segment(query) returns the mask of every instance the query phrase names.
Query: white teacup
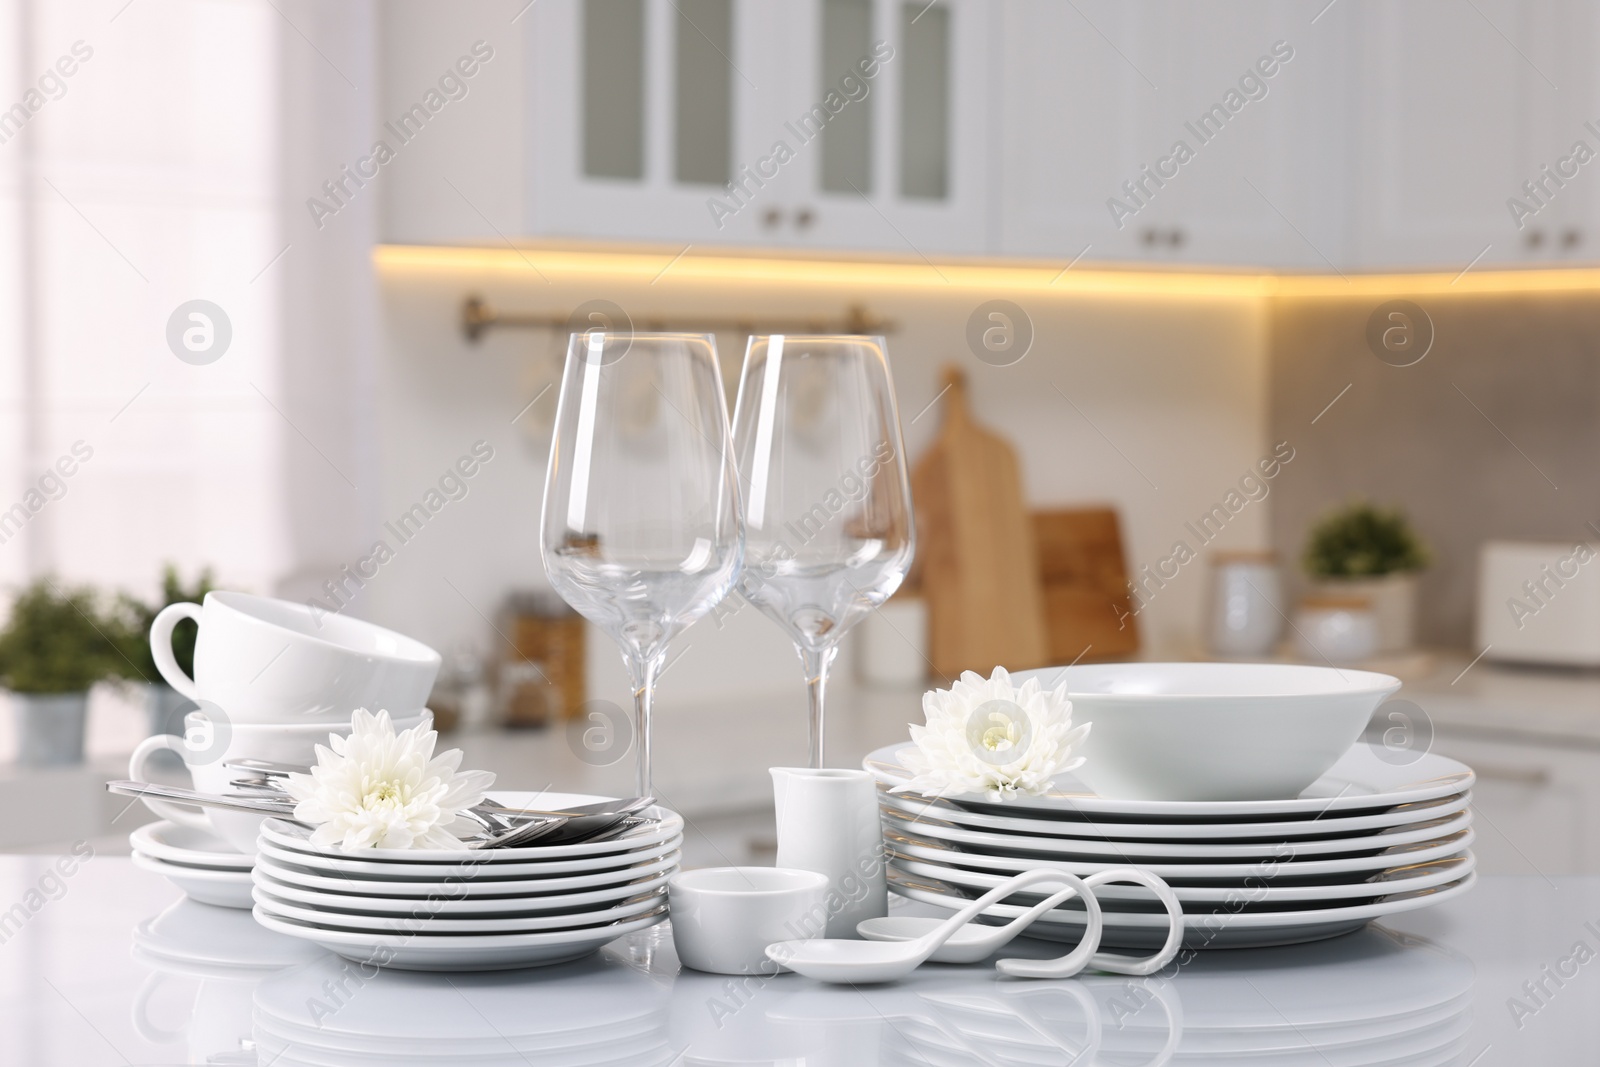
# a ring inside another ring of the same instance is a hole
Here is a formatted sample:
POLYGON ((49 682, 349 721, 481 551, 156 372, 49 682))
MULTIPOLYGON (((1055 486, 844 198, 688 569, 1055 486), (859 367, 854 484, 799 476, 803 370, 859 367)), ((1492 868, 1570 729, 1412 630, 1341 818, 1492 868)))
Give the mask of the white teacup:
MULTIPOLYGON (((145 739, 134 751, 129 762, 128 779, 150 783, 147 765, 156 751, 175 751, 183 760, 198 791, 223 794, 232 791, 230 781, 239 775, 224 769, 223 764, 232 759, 253 758, 276 762, 309 765, 314 761, 316 744, 327 744, 331 734, 349 736, 351 723, 271 724, 232 724, 201 709, 185 716, 186 735, 158 734, 145 739)), ((214 832, 242 853, 254 853, 262 816, 211 809, 198 809, 150 797, 142 801, 152 812, 165 819, 214 832)), ((431 726, 432 712, 425 709, 393 722, 397 732, 425 722, 431 726)))
POLYGON ((208 592, 202 605, 179 603, 164 608, 151 623, 150 639, 154 660, 165 681, 186 697, 219 705, 234 724, 347 721, 356 708, 416 709, 425 706, 441 662, 440 654, 421 642, 370 623, 288 601, 234 592, 208 592), (184 617, 199 624, 193 679, 180 669, 170 647, 173 628, 184 617))

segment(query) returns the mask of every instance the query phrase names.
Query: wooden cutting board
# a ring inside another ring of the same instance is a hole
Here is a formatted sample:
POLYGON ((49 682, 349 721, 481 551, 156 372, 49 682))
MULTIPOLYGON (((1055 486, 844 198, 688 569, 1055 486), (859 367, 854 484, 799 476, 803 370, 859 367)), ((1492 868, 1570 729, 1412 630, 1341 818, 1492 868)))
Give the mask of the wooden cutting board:
POLYGON ((1035 512, 1032 521, 1039 557, 1050 662, 1064 664, 1080 660, 1102 660, 1126 657, 1138 651, 1139 635, 1131 607, 1118 513, 1108 506, 1035 512))
POLYGON ((919 582, 928 605, 929 655, 935 671, 949 680, 970 669, 987 677, 997 664, 1015 671, 1049 664, 1045 616, 1033 530, 1023 498, 1019 462, 1010 444, 980 425, 972 417, 964 372, 952 364, 943 370, 943 423, 937 438, 914 466, 912 484, 917 523, 919 582))

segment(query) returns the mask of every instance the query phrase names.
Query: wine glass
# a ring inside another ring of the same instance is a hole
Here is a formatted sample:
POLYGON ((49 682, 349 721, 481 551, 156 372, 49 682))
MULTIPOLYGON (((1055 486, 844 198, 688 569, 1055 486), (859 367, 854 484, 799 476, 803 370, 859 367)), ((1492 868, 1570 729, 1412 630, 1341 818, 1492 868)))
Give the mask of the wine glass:
POLYGON ((655 682, 671 638, 712 609, 734 586, 743 559, 743 530, 727 413, 713 337, 701 334, 641 334, 592 330, 571 335, 562 380, 543 501, 540 551, 553 588, 575 609, 618 643, 634 689, 638 796, 651 795, 650 716, 655 682))
POLYGON ((897 590, 913 558, 914 538, 909 486, 896 403, 882 337, 774 335, 749 338, 735 411, 734 436, 746 522, 746 565, 739 592, 788 632, 799 651, 807 682, 810 710, 810 766, 821 768, 824 760, 824 695, 827 673, 843 633, 897 590))

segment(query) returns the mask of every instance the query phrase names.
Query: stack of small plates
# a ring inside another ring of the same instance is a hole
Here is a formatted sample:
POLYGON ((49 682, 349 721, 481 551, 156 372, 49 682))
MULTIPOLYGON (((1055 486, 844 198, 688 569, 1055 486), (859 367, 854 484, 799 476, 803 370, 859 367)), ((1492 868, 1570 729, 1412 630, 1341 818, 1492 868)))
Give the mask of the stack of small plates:
MULTIPOLYGON (((653 806, 641 814, 647 821, 612 839, 581 843, 474 851, 365 849, 356 852, 312 846, 308 829, 278 819, 263 823, 254 875, 255 918, 265 927, 313 942, 353 961, 410 970, 494 970, 550 964, 578 958, 627 933, 658 923, 666 917, 666 881, 678 869, 683 819, 667 809, 653 806)), ((491 797, 510 807, 561 808, 611 799, 585 795, 494 793, 491 797)))
POLYGON ((139 827, 130 836, 133 864, 165 877, 192 899, 206 904, 247 909, 252 906, 251 896, 253 856, 240 853, 220 837, 205 830, 162 820, 139 827))
MULTIPOLYGON (((1260 801, 1196 802, 1119 800, 1097 796, 1069 773, 1056 777, 1052 793, 998 803, 976 796, 937 800, 889 791, 911 780, 895 745, 873 753, 863 763, 879 780, 891 886, 900 895, 953 910, 1020 871, 1053 866, 1082 876, 1113 867, 1138 865, 1169 881, 1184 906, 1187 948, 1220 948, 1299 943, 1347 933, 1383 916, 1424 907, 1464 893, 1474 882, 1469 767, 1430 753, 1401 766, 1383 759, 1389 753, 1358 743, 1298 798, 1260 801)), ((1104 943, 1132 948, 1159 945, 1167 935, 1167 918, 1147 890, 1113 884, 1096 891, 1104 909, 1104 943)), ((1029 929, 1035 937, 1076 942, 1083 929, 1083 909, 1069 905, 1046 914, 1029 929)), ((984 919, 1003 922, 1044 895, 1023 893, 987 910, 984 919)))

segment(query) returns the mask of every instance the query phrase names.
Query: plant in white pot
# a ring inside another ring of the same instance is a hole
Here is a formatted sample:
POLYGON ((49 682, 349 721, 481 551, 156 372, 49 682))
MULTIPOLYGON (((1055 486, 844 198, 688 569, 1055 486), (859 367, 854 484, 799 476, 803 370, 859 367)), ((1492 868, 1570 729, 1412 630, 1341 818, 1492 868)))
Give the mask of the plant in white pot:
POLYGON ((1357 501, 1333 511, 1318 521, 1311 531, 1303 559, 1303 567, 1321 594, 1359 597, 1367 600, 1376 620, 1379 653, 1403 651, 1414 646, 1418 576, 1430 560, 1429 550, 1413 529, 1404 512, 1357 501))
MULTIPOLYGON (((194 707, 194 703, 167 684, 156 667, 149 641, 150 629, 156 615, 167 606, 183 602, 201 603, 213 587, 213 575, 209 568, 202 570, 191 587, 185 587, 175 566, 169 563, 163 569, 160 597, 154 602, 146 602, 125 593, 118 597, 118 641, 127 662, 122 665, 131 681, 145 684, 149 733, 183 734, 183 716, 194 707)), ((199 626, 192 620, 180 619, 174 628, 171 640, 174 657, 186 675, 194 677, 193 661, 199 626)))
POLYGON ((14 601, 6 627, 0 631, 0 686, 7 690, 19 721, 19 761, 34 766, 80 763, 83 758, 88 696, 93 684, 123 675, 127 670, 114 639, 115 623, 103 614, 97 593, 86 587, 66 588, 46 577, 25 588, 14 601))

